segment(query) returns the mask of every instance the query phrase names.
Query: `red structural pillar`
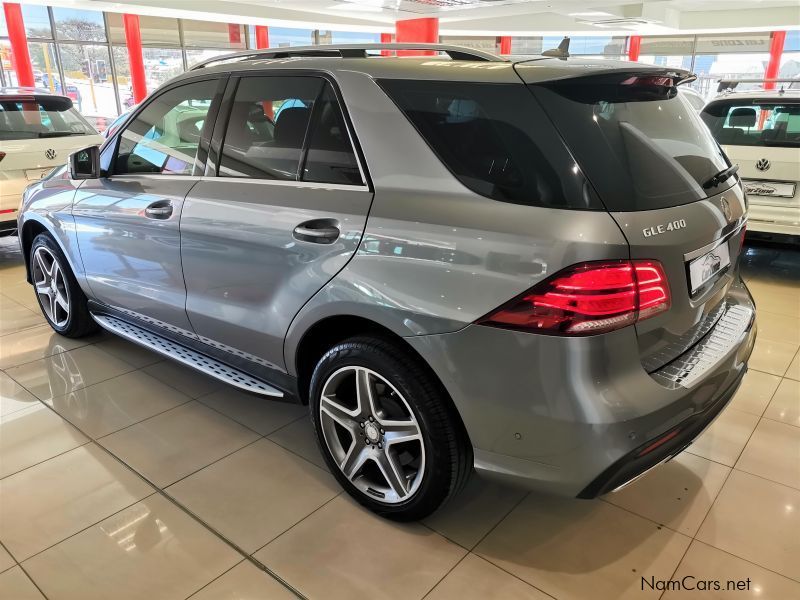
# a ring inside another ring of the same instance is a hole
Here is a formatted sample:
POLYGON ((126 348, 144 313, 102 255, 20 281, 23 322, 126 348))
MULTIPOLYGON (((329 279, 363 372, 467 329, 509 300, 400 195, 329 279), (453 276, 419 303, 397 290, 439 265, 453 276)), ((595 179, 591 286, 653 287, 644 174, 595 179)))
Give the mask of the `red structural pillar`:
POLYGON ((35 86, 35 82, 32 65, 28 49, 26 32, 20 5, 16 3, 4 3, 3 5, 8 32, 12 53, 13 63, 13 67, 17 75, 18 85, 24 87, 31 87, 35 86))
POLYGON ((268 26, 258 25, 255 28, 255 32, 256 48, 258 49, 269 48, 269 35, 268 26))
MULTIPOLYGON (((393 35, 390 33, 380 33, 380 43, 385 44, 392 43, 393 39, 393 35)), ((380 52, 382 56, 387 56, 391 55, 391 51, 384 50, 380 52)))
POLYGON ((641 36, 630 36, 628 54, 628 59, 631 61, 637 61, 639 60, 641 40, 641 36))
MULTIPOLYGON (((415 42, 424 43, 438 43, 439 34, 438 33, 438 18, 419 18, 415 19, 400 20, 396 22, 396 41, 399 43, 411 43, 415 42)), ((434 51, 399 51, 397 55, 435 55, 434 51)))
MULTIPOLYGON (((775 79, 779 76, 780 64, 786 37, 786 31, 773 31, 770 49, 770 58, 765 73, 765 80, 775 79)), ((776 85, 774 81, 765 81, 764 89, 775 89, 776 85)))
POLYGON ((133 96, 134 102, 139 103, 146 97, 147 93, 146 79, 143 58, 139 20, 138 15, 127 14, 123 14, 123 21, 126 43, 129 59, 129 63, 133 96))
POLYGON ((499 36, 500 54, 503 55, 510 55, 512 50, 512 36, 499 36))

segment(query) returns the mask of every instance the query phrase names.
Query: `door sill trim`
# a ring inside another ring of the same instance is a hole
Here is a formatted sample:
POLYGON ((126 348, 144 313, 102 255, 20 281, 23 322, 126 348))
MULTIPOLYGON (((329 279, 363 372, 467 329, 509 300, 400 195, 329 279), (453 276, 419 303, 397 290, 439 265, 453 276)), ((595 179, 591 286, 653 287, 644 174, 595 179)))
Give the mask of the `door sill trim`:
POLYGON ((144 347, 239 389, 259 395, 280 398, 284 396, 283 392, 259 379, 253 377, 238 369, 229 366, 220 361, 175 342, 167 338, 113 316, 102 314, 90 313, 94 320, 103 328, 121 337, 144 347))

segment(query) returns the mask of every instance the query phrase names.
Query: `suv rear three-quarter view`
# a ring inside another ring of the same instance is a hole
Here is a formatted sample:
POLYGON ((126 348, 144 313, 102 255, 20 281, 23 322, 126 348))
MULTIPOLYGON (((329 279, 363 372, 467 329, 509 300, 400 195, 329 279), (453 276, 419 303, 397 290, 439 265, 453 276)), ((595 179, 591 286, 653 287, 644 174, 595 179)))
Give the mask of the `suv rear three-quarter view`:
POLYGON ((611 491, 681 451, 720 413, 741 382, 755 339, 755 307, 737 269, 746 223, 745 195, 735 170, 677 86, 691 76, 683 70, 612 61, 549 57, 512 61, 459 47, 425 46, 431 56, 373 57, 370 52, 413 49, 403 45, 345 46, 254 51, 208 61, 158 89, 100 147, 74 154, 69 166, 28 189, 19 225, 20 239, 43 312, 55 330, 72 338, 101 327, 255 394, 308 404, 320 449, 337 480, 356 500, 390 519, 421 519, 462 488, 471 472, 551 493, 589 498, 611 491))

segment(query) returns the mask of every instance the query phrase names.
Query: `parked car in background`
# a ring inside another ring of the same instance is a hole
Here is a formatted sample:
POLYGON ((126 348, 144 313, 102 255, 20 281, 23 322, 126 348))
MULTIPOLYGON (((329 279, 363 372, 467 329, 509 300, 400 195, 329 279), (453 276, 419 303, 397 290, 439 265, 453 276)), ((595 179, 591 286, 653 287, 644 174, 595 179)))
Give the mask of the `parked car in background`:
POLYGON ((756 339, 755 306, 738 268, 747 216, 744 194, 735 169, 678 87, 691 76, 685 69, 560 56, 513 61, 468 48, 435 45, 355 44, 254 50, 207 61, 162 86, 136 108, 99 150, 92 146, 75 154, 70 166, 28 189, 20 222, 22 252, 44 316, 56 333, 79 338, 101 327, 250 393, 307 404, 317 441, 331 473, 357 501, 387 518, 422 519, 463 488, 472 470, 498 480, 571 497, 591 498, 610 492, 681 452, 719 415, 739 388, 756 339), (448 55, 401 58, 369 55, 414 48, 448 55))
POLYGON ((70 153, 89 144, 99 144, 104 140, 75 109, 71 100, 64 96, 52 95, 43 90, 24 88, 0 88, 0 236, 15 233, 17 226, 17 213, 25 187, 43 178, 55 167, 65 164, 70 153))
POLYGON ((114 120, 114 117, 109 117, 97 115, 87 115, 85 114, 83 115, 86 120, 98 133, 102 134, 106 131, 108 127, 110 122, 114 120))
MULTIPOLYGON (((79 112, 81 110, 82 102, 81 94, 79 88, 73 84, 66 84, 66 90, 63 90, 60 81, 56 79, 52 84, 56 94, 68 96, 77 106, 79 112)), ((49 77, 46 73, 41 76, 43 87, 49 89, 49 77)))
MULTIPOLYGON (((749 201, 748 231, 771 235, 800 236, 800 123, 800 90, 793 89, 759 90, 728 92, 712 100, 702 111, 702 117, 733 163, 740 164, 740 173, 749 201)), ((797 80, 787 80, 791 84, 797 80)))

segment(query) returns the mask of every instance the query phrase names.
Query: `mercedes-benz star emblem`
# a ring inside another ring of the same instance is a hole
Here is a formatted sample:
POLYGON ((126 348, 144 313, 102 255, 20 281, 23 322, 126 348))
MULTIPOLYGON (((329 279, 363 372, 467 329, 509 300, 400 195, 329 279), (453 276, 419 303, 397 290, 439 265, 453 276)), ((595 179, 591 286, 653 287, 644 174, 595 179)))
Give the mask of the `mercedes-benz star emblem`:
POLYGON ((768 171, 771 165, 769 160, 765 158, 762 158, 756 162, 756 168, 760 171, 768 171))
POLYGON ((730 221, 732 216, 732 212, 728 200, 723 196, 720 201, 722 210, 726 220, 730 221))
POLYGON ((51 148, 52 149, 48 149, 45 151, 45 155, 47 159, 52 160, 56 158, 57 156, 57 152, 56 150, 51 148))

